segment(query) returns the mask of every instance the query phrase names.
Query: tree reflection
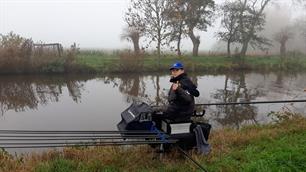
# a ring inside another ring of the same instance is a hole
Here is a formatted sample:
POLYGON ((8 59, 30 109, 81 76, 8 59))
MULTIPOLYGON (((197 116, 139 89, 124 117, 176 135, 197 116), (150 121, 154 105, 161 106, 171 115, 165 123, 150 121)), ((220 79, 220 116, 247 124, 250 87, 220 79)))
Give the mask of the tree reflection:
POLYGON ((75 102, 79 102, 81 98, 81 91, 84 85, 84 78, 66 77, 26 76, 13 76, 15 77, 7 76, 0 76, 0 106, 2 116, 5 112, 9 110, 14 110, 17 112, 24 111, 28 109, 36 109, 40 105, 45 105, 51 102, 58 102, 61 94, 63 93, 63 88, 67 87, 69 94, 75 102))
POLYGON ((108 76, 103 78, 104 82, 104 83, 108 84, 113 83, 113 87, 118 87, 120 92, 124 94, 126 97, 126 102, 130 103, 134 101, 143 101, 148 103, 152 105, 164 105, 166 101, 166 96, 165 91, 161 89, 160 82, 160 78, 161 76, 159 74, 147 76, 136 74, 128 74, 126 75, 108 76), (148 88, 148 85, 153 87, 152 89, 148 88))
MULTIPOLYGON (((245 74, 241 73, 238 75, 225 75, 224 89, 219 89, 211 96, 220 101, 225 103, 230 102, 250 101, 254 100, 259 96, 260 92, 256 89, 248 89, 246 85, 245 78, 245 74)), ((250 105, 229 105, 227 106, 217 106, 217 111, 215 112, 216 120, 223 126, 228 126, 233 127, 240 128, 241 124, 249 122, 257 124, 256 118, 257 112, 257 107, 250 105)))
MULTIPOLYGON (((119 91, 126 96, 126 100, 129 104, 133 101, 144 101, 157 106, 163 106, 167 104, 167 91, 161 89, 161 85, 160 80, 161 76, 157 74, 146 77, 141 75, 124 75, 108 77, 104 78, 104 82, 108 83, 112 82, 114 87, 119 87, 119 91), (148 88, 148 86, 153 86, 153 88, 148 88)), ((253 89, 247 88, 245 78, 245 74, 241 73, 242 74, 226 75, 225 76, 224 88, 218 90, 214 93, 212 97, 222 102, 229 102, 250 101, 254 100, 258 97, 260 93, 257 89, 253 89)), ((233 127, 240 128, 241 124, 245 122, 257 123, 256 118, 257 112, 257 108, 251 105, 232 105, 230 106, 218 106, 216 111, 212 112, 216 118, 219 123, 224 126, 229 126, 233 127)), ((198 79, 198 75, 190 75, 191 80, 197 85, 198 79)))

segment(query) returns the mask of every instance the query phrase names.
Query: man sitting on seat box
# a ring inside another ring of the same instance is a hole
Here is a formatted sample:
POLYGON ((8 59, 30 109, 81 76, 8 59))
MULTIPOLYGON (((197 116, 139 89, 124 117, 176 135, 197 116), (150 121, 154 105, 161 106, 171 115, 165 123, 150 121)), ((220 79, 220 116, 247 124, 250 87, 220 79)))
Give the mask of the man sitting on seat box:
POLYGON ((168 94, 168 102, 169 104, 167 108, 164 113, 164 117, 174 122, 181 122, 190 120, 195 108, 195 104, 194 97, 198 97, 200 94, 196 87, 193 83, 188 77, 184 70, 183 64, 179 62, 173 64, 170 68, 171 73, 171 77, 170 81, 172 84, 168 94))

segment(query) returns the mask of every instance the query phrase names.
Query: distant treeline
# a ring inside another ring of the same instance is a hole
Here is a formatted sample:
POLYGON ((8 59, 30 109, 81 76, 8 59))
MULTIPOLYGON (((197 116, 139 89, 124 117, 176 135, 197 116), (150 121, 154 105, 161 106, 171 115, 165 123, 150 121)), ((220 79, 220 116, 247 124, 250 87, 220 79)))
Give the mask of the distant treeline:
POLYGON ((257 55, 241 58, 238 56, 234 58, 229 58, 224 54, 201 54, 197 57, 190 55, 185 55, 177 56, 173 54, 161 54, 162 58, 157 61, 157 54, 145 52, 140 52, 136 53, 132 51, 126 50, 115 51, 111 53, 103 51, 92 51, 90 50, 82 51, 74 44, 68 49, 63 49, 61 45, 57 43, 50 44, 38 43, 34 44, 32 40, 24 38, 11 32, 7 35, 1 35, 0 40, 0 74, 17 73, 23 74, 28 73, 83 73, 87 74, 92 73, 96 74, 115 73, 131 73, 144 72, 148 73, 157 72, 168 72, 169 65, 176 61, 181 61, 185 64, 187 72, 214 72, 237 71, 246 70, 269 71, 277 71, 281 70, 294 71, 306 70, 306 60, 305 55, 298 53, 294 53, 288 54, 287 59, 280 56, 263 56, 257 55))
MULTIPOLYGON (((276 28, 273 34, 273 40, 267 38, 261 34, 265 29, 267 7, 277 4, 282 1, 274 0, 237 0, 225 1, 218 6, 214 0, 130 0, 130 5, 127 10, 124 17, 127 26, 122 35, 122 39, 127 39, 133 43, 135 53, 138 53, 148 47, 148 45, 140 45, 140 40, 147 40, 142 44, 149 44, 154 43, 156 47, 157 56, 160 57, 161 51, 164 47, 169 47, 177 52, 178 56, 181 56, 181 43, 184 38, 190 38, 193 45, 192 53, 194 57, 199 55, 200 40, 200 36, 196 35, 197 32, 206 31, 208 27, 218 24, 217 22, 221 21, 221 29, 215 34, 219 41, 226 42, 227 57, 235 56, 244 57, 250 48, 255 48, 267 52, 272 45, 272 41, 277 42, 279 47, 281 56, 286 56, 286 44, 293 36, 293 32, 298 32, 298 34, 303 36, 306 44, 306 20, 304 19, 299 22, 298 26, 290 26, 289 22, 282 28, 276 28), (234 45, 235 51, 230 50, 234 45)), ((296 4, 305 3, 305 0, 293 0, 296 4)))
MULTIPOLYGON (((259 58, 255 60, 246 56, 250 54, 250 47, 262 50, 264 52, 268 52, 271 45, 271 40, 265 37, 260 34, 264 31, 266 22, 266 10, 268 6, 276 3, 279 1, 265 0, 237 0, 225 1, 218 6, 214 0, 130 0, 129 6, 124 15, 124 19, 127 26, 121 36, 124 41, 126 39, 132 42, 135 50, 119 51, 111 56, 100 51, 96 53, 92 53, 92 51, 82 51, 77 47, 75 43, 68 49, 63 49, 60 43, 36 43, 31 39, 25 38, 12 32, 6 35, 0 35, 0 73, 68 73, 72 72, 91 73, 136 72, 155 72, 167 70, 169 64, 176 60, 184 61, 193 71, 218 71, 241 70, 285 70, 306 69, 305 64, 304 54, 297 51, 287 51, 287 44, 289 40, 293 38, 292 26, 281 28, 273 34, 274 41, 278 42, 280 47, 280 58, 276 57, 271 58, 270 53, 260 53, 266 55, 266 59, 259 58), (201 31, 205 31, 218 21, 221 21, 221 30, 216 33, 216 37, 221 41, 226 43, 227 50, 225 54, 220 55, 210 54, 203 55, 199 53, 200 41, 200 36, 195 34, 201 31), (181 43, 184 38, 189 38, 193 45, 192 54, 183 54, 181 50, 181 43), (151 43, 157 46, 154 52, 145 51, 151 43), (166 54, 163 50, 167 47, 176 52, 177 56, 173 54, 166 54), (231 49, 235 47, 234 51, 231 49)), ((296 26, 294 32, 299 32, 300 37, 306 40, 306 20, 302 19, 299 26, 296 26)), ((296 3, 302 3, 306 1, 302 0, 296 3)), ((260 56, 256 54, 252 56, 260 56)))

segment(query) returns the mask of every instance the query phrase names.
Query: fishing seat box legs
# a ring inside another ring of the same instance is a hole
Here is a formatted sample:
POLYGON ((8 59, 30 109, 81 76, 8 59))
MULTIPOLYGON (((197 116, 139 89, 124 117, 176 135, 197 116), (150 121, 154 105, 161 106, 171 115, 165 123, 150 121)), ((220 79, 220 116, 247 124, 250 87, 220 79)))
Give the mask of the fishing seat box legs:
POLYGON ((200 125, 202 129, 205 139, 208 140, 209 135, 211 127, 211 125, 206 123, 198 123, 191 121, 193 120, 179 122, 175 122, 165 119, 161 121, 161 130, 169 135, 169 138, 178 140, 177 145, 184 149, 191 149, 196 146, 196 138, 195 134, 193 130, 197 125, 200 125))

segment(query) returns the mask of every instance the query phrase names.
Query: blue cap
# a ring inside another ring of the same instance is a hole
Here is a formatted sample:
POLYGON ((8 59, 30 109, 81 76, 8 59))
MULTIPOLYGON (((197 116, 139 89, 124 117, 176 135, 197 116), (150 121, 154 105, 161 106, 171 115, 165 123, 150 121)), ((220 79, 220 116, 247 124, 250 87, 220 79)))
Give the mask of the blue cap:
POLYGON ((170 70, 175 69, 183 69, 184 68, 182 63, 178 62, 174 63, 170 68, 170 70))

